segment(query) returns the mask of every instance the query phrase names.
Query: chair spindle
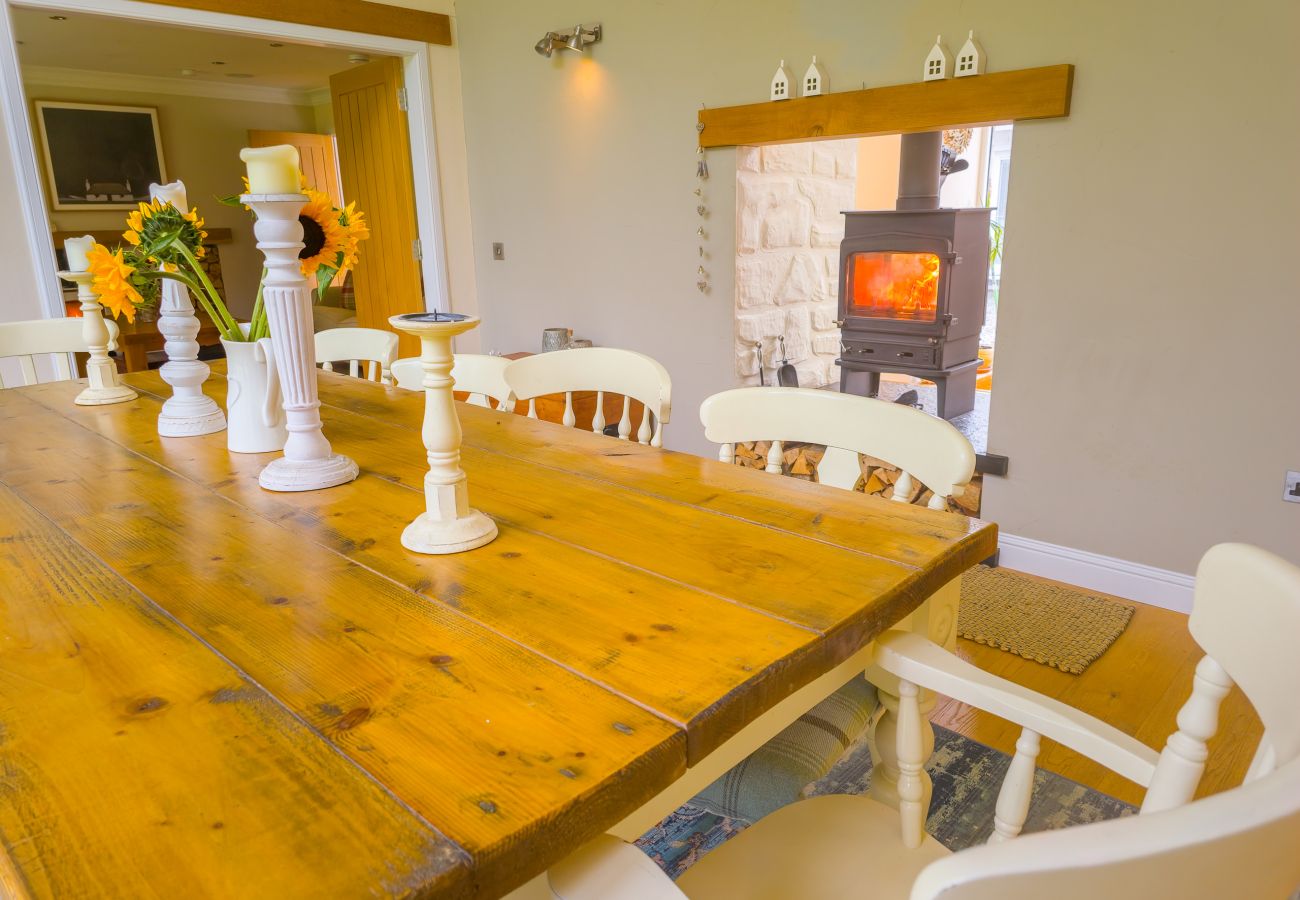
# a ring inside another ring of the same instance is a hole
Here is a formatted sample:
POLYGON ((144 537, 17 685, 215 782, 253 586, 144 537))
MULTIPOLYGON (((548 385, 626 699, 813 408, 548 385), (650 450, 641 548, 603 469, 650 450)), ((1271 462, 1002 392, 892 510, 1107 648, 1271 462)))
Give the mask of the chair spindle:
POLYGON ((1026 820, 1032 795, 1036 762, 1039 751, 1039 734, 1025 727, 1016 743, 1016 750, 1000 790, 996 804, 993 833, 989 837, 988 843, 999 843, 1018 836, 1026 820))
POLYGON ((770 446, 766 459, 765 471, 774 474, 782 474, 782 459, 783 449, 782 442, 778 441, 773 441, 770 446))
POLYGON ((922 728, 925 722, 920 711, 918 686, 910 682, 899 680, 899 706, 897 730, 897 750, 899 774, 897 784, 903 843, 909 849, 920 847, 925 836, 924 827, 929 790, 928 777, 923 768, 925 756, 922 728))
POLYGON ((602 434, 606 423, 603 410, 604 392, 598 390, 596 396, 595 409, 592 421, 592 433, 602 434))
POLYGON ((1217 732, 1219 705, 1234 684, 1226 672, 1212 657, 1204 656, 1198 664, 1194 675, 1191 695, 1181 708, 1176 719, 1178 729, 1170 735, 1160 757, 1140 811, 1146 813, 1175 808, 1192 800, 1204 769, 1208 753, 1207 742, 1217 732))

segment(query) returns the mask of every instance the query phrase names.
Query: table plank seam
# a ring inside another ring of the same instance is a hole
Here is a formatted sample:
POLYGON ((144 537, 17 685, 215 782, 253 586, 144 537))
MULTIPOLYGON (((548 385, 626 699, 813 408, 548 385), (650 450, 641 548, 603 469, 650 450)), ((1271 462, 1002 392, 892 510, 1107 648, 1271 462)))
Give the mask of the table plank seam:
MULTIPOLYGON (((715 509, 662 494, 658 492, 623 483, 589 472, 563 468, 557 465, 530 459, 530 464, 556 472, 577 477, 603 485, 612 485, 622 490, 653 498, 659 501, 700 511, 706 514, 736 520, 804 540, 817 543, 913 569, 920 569, 916 565, 877 554, 857 546, 849 546, 715 509)), ((407 432, 418 432, 419 429, 401 422, 380 418, 355 411, 345 406, 321 400, 322 405, 331 409, 358 416, 407 432)), ((485 444, 473 443, 475 449, 501 456, 510 456, 506 452, 485 444)), ((893 511, 884 507, 874 510, 890 518, 899 518, 887 514, 893 511)), ((331 378, 348 378, 338 373, 318 373, 331 378)), ((565 426, 534 420, 544 425, 561 428, 565 426)), ((653 452, 678 452, 666 450, 645 451, 646 456, 653 452)), ((863 496, 865 501, 877 501, 878 498, 863 496)), ((955 539, 966 540, 970 533, 955 539)), ((514 413, 497 413, 502 416, 514 413)), ((612 455, 602 452, 601 456, 612 455)))
MULTIPOLYGON (((250 673, 237 664, 154 599, 140 590, 106 561, 100 560, 107 572, 127 589, 138 596, 165 619, 196 641, 198 645, 218 659, 234 673, 264 694, 275 706, 325 744, 333 754, 359 773, 433 834, 457 849, 458 854, 472 871, 475 867, 473 858, 467 851, 360 764, 346 755, 337 744, 288 705, 250 673)), ((29 500, 19 488, 6 480, 0 472, 0 482, 8 493, 54 530, 98 560, 98 556, 88 549, 70 532, 29 500)))

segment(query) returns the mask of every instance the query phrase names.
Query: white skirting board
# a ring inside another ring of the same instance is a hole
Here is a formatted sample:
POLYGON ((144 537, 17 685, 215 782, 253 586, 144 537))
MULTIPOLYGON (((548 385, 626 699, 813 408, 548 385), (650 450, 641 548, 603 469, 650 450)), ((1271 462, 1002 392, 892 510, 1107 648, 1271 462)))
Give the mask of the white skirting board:
POLYGON ((1191 612, 1194 580, 1192 576, 1111 557, 1004 533, 999 536, 1000 566, 1135 601, 1184 613, 1191 612))

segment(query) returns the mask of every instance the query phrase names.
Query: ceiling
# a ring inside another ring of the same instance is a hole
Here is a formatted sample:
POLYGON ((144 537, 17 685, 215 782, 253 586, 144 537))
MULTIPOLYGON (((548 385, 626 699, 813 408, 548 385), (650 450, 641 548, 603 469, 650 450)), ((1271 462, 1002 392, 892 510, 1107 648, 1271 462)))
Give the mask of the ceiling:
POLYGON ((59 68, 200 81, 230 85, 238 84, 304 92, 328 88, 329 76, 356 64, 348 61, 349 50, 278 41, 283 46, 275 47, 270 39, 71 12, 11 7, 21 63, 24 67, 59 68), (194 70, 192 75, 182 75, 182 69, 194 70), (52 19, 56 15, 67 16, 64 20, 52 19))

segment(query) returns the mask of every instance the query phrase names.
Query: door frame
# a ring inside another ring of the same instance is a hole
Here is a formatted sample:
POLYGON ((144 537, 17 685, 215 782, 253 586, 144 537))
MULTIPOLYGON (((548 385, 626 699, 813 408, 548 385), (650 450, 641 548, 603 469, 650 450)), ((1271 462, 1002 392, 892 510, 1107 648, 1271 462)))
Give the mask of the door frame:
POLYGON ((10 7, 18 7, 106 16, 244 34, 258 37, 345 48, 395 56, 403 60, 418 232, 422 247, 421 270, 425 286, 426 309, 451 311, 431 87, 432 73, 428 46, 422 42, 129 0, 0 0, 0 108, 13 160, 13 173, 23 212, 29 247, 45 317, 63 317, 65 313, 51 234, 51 216, 46 199, 45 178, 38 159, 17 50, 10 7))

